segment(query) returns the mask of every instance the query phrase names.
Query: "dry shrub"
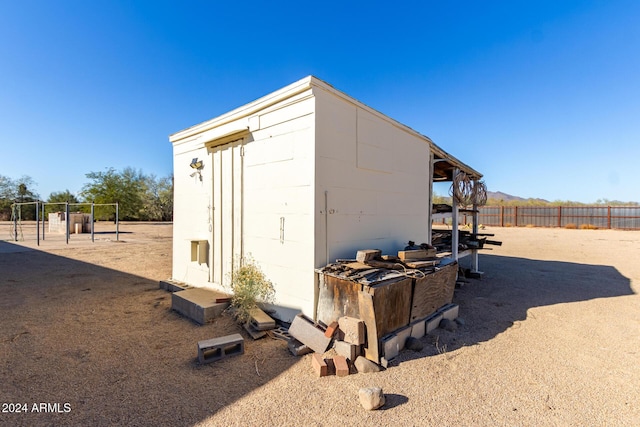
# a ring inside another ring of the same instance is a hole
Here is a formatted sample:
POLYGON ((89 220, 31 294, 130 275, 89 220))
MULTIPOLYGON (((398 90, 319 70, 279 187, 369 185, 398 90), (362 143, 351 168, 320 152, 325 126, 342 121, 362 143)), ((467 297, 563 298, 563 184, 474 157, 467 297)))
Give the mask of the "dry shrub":
POLYGON ((534 228, 537 227, 533 224, 528 224, 527 223, 526 228, 534 228))
POLYGON ((569 223, 564 226, 565 229, 576 229, 578 228, 576 224, 572 223, 569 223))
POLYGON ((590 224, 581 224, 580 227, 580 229, 585 230, 589 229, 592 230, 598 229, 598 227, 594 225, 590 224))
POLYGON ((250 318, 250 314, 251 310, 258 307, 257 302, 272 302, 275 294, 275 290, 271 281, 269 281, 256 263, 251 257, 247 257, 243 261, 239 268, 235 269, 232 273, 230 287, 232 292, 231 305, 235 310, 235 315, 238 321, 245 324, 250 318))
POLYGON ((513 226, 512 223, 508 223, 510 222, 506 223, 505 222, 504 227, 511 227, 513 226))

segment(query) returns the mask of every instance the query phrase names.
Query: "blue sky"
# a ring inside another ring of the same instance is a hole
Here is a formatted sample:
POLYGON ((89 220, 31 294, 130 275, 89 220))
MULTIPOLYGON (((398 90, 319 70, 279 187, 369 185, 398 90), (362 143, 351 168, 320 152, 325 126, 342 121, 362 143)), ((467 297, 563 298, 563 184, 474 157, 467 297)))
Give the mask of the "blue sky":
POLYGON ((35 190, 45 199, 54 191, 78 192, 87 181, 85 173, 129 166, 163 177, 172 173, 172 151, 168 135, 256 99, 311 73, 373 108, 432 138, 439 146, 484 174, 488 189, 525 197, 593 202, 599 199, 640 201, 636 175, 640 159, 640 1, 495 1, 317 2, 115 1, 0 1, 0 174, 15 179, 28 174, 37 184, 35 190))

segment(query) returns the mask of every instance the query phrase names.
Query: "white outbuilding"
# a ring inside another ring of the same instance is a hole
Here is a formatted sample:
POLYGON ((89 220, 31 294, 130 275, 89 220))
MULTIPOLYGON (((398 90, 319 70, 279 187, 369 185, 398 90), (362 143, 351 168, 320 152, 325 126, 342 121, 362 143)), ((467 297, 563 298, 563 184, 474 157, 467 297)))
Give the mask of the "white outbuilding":
POLYGON ((354 258, 357 250, 375 248, 392 254, 404 248, 409 240, 431 243, 432 188, 434 180, 451 180, 458 169, 477 181, 482 175, 436 146, 431 139, 369 107, 313 76, 309 76, 230 112, 171 135, 174 155, 174 222, 172 279, 191 285, 226 290, 232 270, 242 258, 251 256, 274 285, 276 317, 289 322, 299 311, 313 318, 318 293, 316 269, 341 258, 354 258))

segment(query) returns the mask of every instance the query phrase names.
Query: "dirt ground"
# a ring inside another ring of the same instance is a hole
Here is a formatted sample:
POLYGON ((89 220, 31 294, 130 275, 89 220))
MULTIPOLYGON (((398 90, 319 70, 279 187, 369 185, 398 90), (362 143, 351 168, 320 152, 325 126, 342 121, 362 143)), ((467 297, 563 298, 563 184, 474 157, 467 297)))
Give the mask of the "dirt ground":
POLYGON ((10 224, 0 222, 0 426, 68 425, 73 426, 130 425, 212 426, 223 425, 292 425, 325 426, 341 425, 490 426, 638 426, 640 410, 640 231, 488 228, 502 244, 481 252, 480 267, 485 273, 481 280, 469 280, 454 296, 464 323, 456 332, 437 330, 422 339, 425 348, 421 352, 403 351, 385 372, 314 378, 308 355, 297 359, 288 352, 285 342, 268 338, 254 342, 245 334, 245 354, 206 365, 197 364, 196 341, 241 331, 231 319, 222 316, 213 324, 199 326, 171 311, 171 294, 159 289, 157 281, 171 277, 172 224, 121 223, 117 241, 113 223, 97 224, 94 244, 88 235, 72 235, 69 245, 61 235, 48 235, 38 248, 28 226, 22 231, 29 242, 9 243, 10 224), (378 411, 365 411, 358 402, 358 389, 370 386, 383 387, 388 403, 378 411))

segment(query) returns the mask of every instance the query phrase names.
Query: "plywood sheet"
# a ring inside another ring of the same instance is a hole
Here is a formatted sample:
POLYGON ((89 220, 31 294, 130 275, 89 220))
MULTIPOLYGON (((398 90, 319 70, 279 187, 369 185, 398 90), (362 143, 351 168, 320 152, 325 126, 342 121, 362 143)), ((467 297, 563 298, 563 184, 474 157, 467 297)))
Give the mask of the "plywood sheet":
POLYGON ((411 321, 427 317, 445 304, 451 303, 455 287, 456 274, 457 270, 457 263, 453 263, 437 271, 422 278, 415 279, 415 283, 411 311, 411 321))
POLYGON ((410 316, 412 295, 412 279, 407 277, 396 281, 387 282, 367 287, 366 291, 372 295, 374 308, 377 333, 377 338, 381 338, 382 336, 395 330, 408 325, 410 316))

